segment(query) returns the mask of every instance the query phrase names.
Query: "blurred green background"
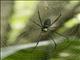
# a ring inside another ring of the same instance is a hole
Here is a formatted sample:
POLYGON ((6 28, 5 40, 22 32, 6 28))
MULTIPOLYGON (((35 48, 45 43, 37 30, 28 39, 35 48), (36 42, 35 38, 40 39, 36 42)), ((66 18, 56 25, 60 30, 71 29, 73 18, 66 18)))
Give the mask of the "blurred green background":
POLYGON ((80 1, 1 1, 1 40, 0 38, 1 44, 1 56, 2 60, 80 60, 80 1), (40 13, 40 15, 43 23, 46 20, 44 19, 50 18, 52 23, 52 21, 54 21, 61 11, 61 17, 57 20, 55 24, 53 24, 51 28, 52 30, 52 36, 54 39, 56 43, 56 49, 53 47, 55 47, 53 42, 52 45, 48 36, 47 38, 46 34, 45 36, 41 36, 43 37, 40 39, 40 43, 37 47, 33 52, 31 52, 35 46, 35 44, 39 38, 40 31, 39 26, 38 26, 32 22, 34 21, 37 22, 39 25, 40 23, 38 16, 38 8, 40 13), (58 32, 67 37, 64 37, 60 35, 55 35, 54 32, 58 32), (55 29, 54 31, 54 27, 56 27, 55 29), (65 38, 68 37, 68 39, 65 38))

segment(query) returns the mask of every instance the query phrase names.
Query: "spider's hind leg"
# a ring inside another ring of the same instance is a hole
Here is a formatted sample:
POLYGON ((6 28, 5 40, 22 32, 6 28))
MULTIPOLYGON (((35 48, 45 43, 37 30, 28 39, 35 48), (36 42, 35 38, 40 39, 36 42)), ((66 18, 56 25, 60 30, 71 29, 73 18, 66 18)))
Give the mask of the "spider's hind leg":
POLYGON ((50 42, 54 44, 55 45, 51 47, 54 47, 55 50, 57 45, 52 35, 48 36, 50 37, 50 42))
POLYGON ((67 36, 66 36, 57 32, 54 32, 54 33, 63 37, 67 39, 67 43, 69 39, 67 36))
POLYGON ((54 45, 55 50, 57 45, 53 37, 51 37, 51 41, 55 44, 54 45))
POLYGON ((66 47, 70 46, 70 42, 71 44, 69 37, 64 35, 57 32, 54 33, 58 35, 59 35, 65 38, 66 38, 68 45, 67 43, 66 47))
POLYGON ((34 46, 32 50, 31 53, 34 52, 34 51, 37 47, 41 38, 41 31, 38 38, 40 39, 38 40, 37 41, 37 42, 35 46, 35 48, 34 46))

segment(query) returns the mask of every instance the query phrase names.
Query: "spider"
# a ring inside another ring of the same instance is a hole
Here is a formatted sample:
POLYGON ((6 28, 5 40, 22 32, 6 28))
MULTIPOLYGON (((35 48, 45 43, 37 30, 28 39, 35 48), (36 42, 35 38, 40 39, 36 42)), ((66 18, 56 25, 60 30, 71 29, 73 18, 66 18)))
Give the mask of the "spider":
MULTIPOLYGON (((33 21, 33 23, 40 27, 41 31, 39 37, 41 36, 41 32, 47 33, 45 32, 51 31, 49 28, 60 18, 61 14, 61 11, 58 17, 57 15, 57 17, 51 24, 51 21, 48 17, 43 23, 40 15, 39 8, 38 10, 38 16, 40 23, 39 25, 37 22, 33 21)), ((53 32, 61 36, 65 37, 65 36, 57 32, 53 32)), ((56 43, 53 38, 52 36, 51 38, 54 43, 56 49, 56 43)), ((34 46, 34 50, 37 46, 39 42, 39 40, 38 40, 35 47, 34 46)))

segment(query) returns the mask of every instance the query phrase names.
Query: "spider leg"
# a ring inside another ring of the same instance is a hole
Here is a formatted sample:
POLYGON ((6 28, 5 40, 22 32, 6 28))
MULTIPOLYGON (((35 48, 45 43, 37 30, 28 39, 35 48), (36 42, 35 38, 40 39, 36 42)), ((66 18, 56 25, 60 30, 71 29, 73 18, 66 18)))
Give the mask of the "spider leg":
POLYGON ((57 18, 52 22, 50 26, 54 24, 60 17, 61 16, 61 12, 60 12, 58 17, 57 15, 57 18))
POLYGON ((69 40, 69 38, 57 32, 53 32, 59 35, 64 37, 69 40))
POLYGON ((39 9, 38 10, 38 14, 41 25, 42 26, 43 26, 42 21, 40 16, 39 9))
POLYGON ((67 44, 66 48, 67 47, 70 45, 71 42, 68 41, 70 41, 68 37, 61 34, 57 32, 53 32, 55 33, 66 38, 67 40, 67 41, 69 44, 67 44))
MULTIPOLYGON (((49 36, 51 39, 51 40, 54 44, 54 48, 56 49, 57 44, 56 43, 53 37, 52 38, 52 34, 49 34, 49 36)), ((52 31, 50 29, 47 30, 52 31)))
POLYGON ((31 21, 37 25, 37 26, 42 27, 42 26, 35 22, 35 21, 31 21))
POLYGON ((57 45, 53 37, 51 35, 51 39, 54 44, 54 45, 55 50, 57 45))
POLYGON ((31 52, 35 52, 34 51, 39 43, 41 36, 41 31, 39 35, 39 40, 37 40, 37 42, 35 46, 31 52))

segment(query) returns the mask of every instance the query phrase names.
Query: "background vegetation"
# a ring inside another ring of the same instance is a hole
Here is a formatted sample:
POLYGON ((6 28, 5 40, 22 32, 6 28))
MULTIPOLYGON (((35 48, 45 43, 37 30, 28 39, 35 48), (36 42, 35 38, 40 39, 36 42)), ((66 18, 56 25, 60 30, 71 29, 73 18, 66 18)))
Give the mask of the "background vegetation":
POLYGON ((0 38, 1 44, 1 56, 2 60, 80 60, 80 2, 78 1, 1 1, 1 40, 0 38), (46 35, 41 37, 40 42, 36 49, 32 52, 30 52, 34 49, 32 48, 36 45, 35 44, 39 38, 38 38, 40 31, 39 27, 35 24, 32 22, 34 21, 40 24, 40 22, 38 16, 38 10, 39 8, 41 18, 43 23, 46 20, 44 19, 50 18, 52 23, 52 21, 54 21, 61 11, 61 17, 57 20, 55 24, 53 24, 51 28, 52 30, 52 34, 55 41, 57 45, 55 50, 55 48, 54 43, 51 44, 49 37, 46 37, 46 35), (54 32, 58 32, 63 35, 67 37, 69 38, 67 39, 60 35, 55 35, 54 32), (54 31, 54 26, 56 26, 55 30, 54 31))

